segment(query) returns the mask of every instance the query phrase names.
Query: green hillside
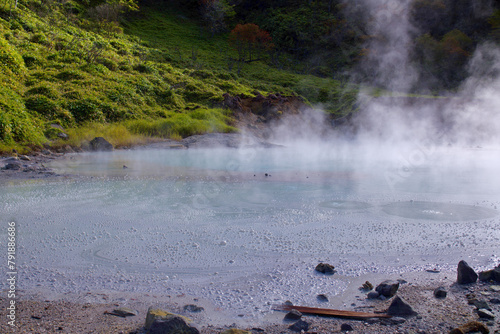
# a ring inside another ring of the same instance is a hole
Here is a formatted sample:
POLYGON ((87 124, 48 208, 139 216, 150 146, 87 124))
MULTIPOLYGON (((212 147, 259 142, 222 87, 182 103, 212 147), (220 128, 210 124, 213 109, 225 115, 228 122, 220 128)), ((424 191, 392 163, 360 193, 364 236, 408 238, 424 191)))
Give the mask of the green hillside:
POLYGON ((56 2, 20 1, 14 10, 6 2, 0 10, 0 135, 0 152, 10 152, 13 148, 24 151, 46 144, 79 146, 81 142, 103 134, 116 146, 145 142, 149 136, 179 139, 193 134, 234 131, 231 112, 220 108, 224 93, 252 96, 257 92, 264 94, 272 92, 301 95, 312 102, 325 102, 329 111, 338 112, 354 101, 355 91, 345 89, 337 81, 306 75, 301 75, 271 67, 264 61, 234 63, 231 59, 237 58, 236 51, 229 45, 227 33, 214 35, 202 27, 199 21, 187 17, 184 12, 174 7, 153 8, 142 6, 141 10, 121 15, 120 23, 98 20, 89 15, 88 8, 76 2, 70 1, 63 4, 56 2), (70 136, 68 140, 58 136, 63 131, 70 136))
MULTIPOLYGON (((44 145, 77 147, 84 141, 98 135, 105 136, 116 146, 140 143, 156 137, 178 139, 194 134, 235 131, 232 111, 223 108, 223 94, 251 96, 272 93, 295 94, 339 117, 354 110, 358 84, 373 87, 374 95, 393 94, 379 77, 377 62, 391 42, 382 30, 369 31, 375 17, 386 10, 382 7, 373 8, 360 1, 348 2, 337 0, 301 1, 233 0, 162 0, 158 1, 110 0, 4 0, 0 7, 0 152, 25 151, 44 145), (346 73, 355 73, 356 84, 349 83, 346 73)), ((500 10, 497 2, 465 0, 458 3, 452 0, 412 0, 408 8, 409 20, 414 28, 407 46, 410 65, 416 69, 418 78, 406 94, 417 95, 422 94, 435 95, 456 89, 467 76, 468 64, 477 46, 486 41, 498 43, 500 10)))

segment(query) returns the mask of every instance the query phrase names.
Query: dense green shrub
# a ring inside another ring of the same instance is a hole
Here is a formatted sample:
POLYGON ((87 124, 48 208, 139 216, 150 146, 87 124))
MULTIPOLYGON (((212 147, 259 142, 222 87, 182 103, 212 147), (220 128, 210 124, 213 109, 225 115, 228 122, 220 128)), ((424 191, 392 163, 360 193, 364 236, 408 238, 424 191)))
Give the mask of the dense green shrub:
POLYGON ((51 140, 54 140, 59 138, 59 136, 58 135, 63 133, 65 132, 61 129, 50 125, 52 124, 48 123, 47 123, 45 128, 43 132, 45 137, 51 140))
POLYGON ((106 58, 101 58, 103 59, 99 59, 98 62, 99 63, 101 64, 111 71, 116 71, 118 68, 118 64, 114 61, 110 59, 106 58))
POLYGON ((185 104, 185 102, 183 98, 170 89, 157 89, 159 88, 155 89, 155 93, 157 102, 164 107, 170 109, 180 109, 184 108, 185 104))
POLYGON ((42 95, 47 97, 51 99, 58 99, 59 97, 59 92, 52 86, 47 83, 40 83, 40 84, 30 89, 24 94, 28 96, 31 95, 42 95))
POLYGON ((25 110, 25 106, 21 97, 6 86, 0 85, 0 141, 7 143, 12 143, 17 142, 21 143, 38 145, 42 143, 44 139, 42 132, 39 126, 39 122, 25 110))
POLYGON ((41 115, 47 119, 52 119, 57 118, 61 110, 60 106, 57 103, 46 96, 36 94, 38 95, 29 96, 25 101, 26 108, 31 111, 36 112, 41 115))
POLYGON ((195 70, 189 75, 192 77, 193 77, 201 79, 205 79, 214 77, 214 75, 211 71, 203 70, 195 70))
POLYGON ((14 73, 21 74, 25 73, 26 69, 25 64, 23 59, 14 47, 9 44, 1 35, 0 38, 0 71, 5 69, 14 73))
POLYGON ((203 102, 208 103, 206 102, 222 101, 222 96, 223 92, 219 88, 199 82, 198 84, 192 83, 187 84, 184 88, 183 96, 188 100, 195 102, 203 102))
POLYGON ((72 70, 71 69, 69 70, 62 71, 56 75, 56 78, 65 81, 76 80, 80 80, 84 78, 84 76, 80 71, 72 70))
POLYGON ((26 67, 30 68, 30 69, 36 66, 41 64, 41 63, 38 57, 34 55, 23 55, 22 57, 24 61, 26 67))
POLYGON ((82 92, 78 90, 71 90, 66 92, 62 95, 65 99, 72 100, 78 100, 83 99, 83 95, 84 96, 82 92))
POLYGON ((96 101, 88 98, 81 100, 75 101, 71 101, 67 104, 67 108, 73 116, 76 122, 80 124, 91 121, 100 122, 105 122, 105 117, 100 107, 100 104, 96 101))
POLYGON ((133 69, 141 73, 150 74, 157 72, 157 70, 155 66, 150 62, 143 62, 145 63, 138 64, 133 66, 133 69))
POLYGON ((42 33, 35 33, 31 38, 31 42, 47 46, 50 45, 50 42, 46 36, 42 33))

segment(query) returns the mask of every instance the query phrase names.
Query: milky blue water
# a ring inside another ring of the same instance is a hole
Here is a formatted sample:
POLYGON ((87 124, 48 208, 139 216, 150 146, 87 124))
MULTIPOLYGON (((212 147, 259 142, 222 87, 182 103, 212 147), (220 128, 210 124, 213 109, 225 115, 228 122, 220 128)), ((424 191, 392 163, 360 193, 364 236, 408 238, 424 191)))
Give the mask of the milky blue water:
MULTIPOLYGON (((461 258, 478 267, 492 266, 500 257, 500 222, 497 208, 500 203, 500 186, 497 170, 498 150, 446 150, 424 154, 419 161, 413 149, 384 155, 341 148, 322 149, 307 147, 300 150, 283 148, 270 149, 140 150, 70 156, 51 165, 58 171, 80 176, 46 181, 21 181, 1 185, 0 204, 3 225, 12 220, 18 224, 19 284, 22 290, 41 288, 58 293, 103 290, 148 293, 175 293, 206 297, 218 307, 253 317, 270 309, 268 304, 290 300, 298 304, 315 305, 317 293, 341 294, 356 277, 373 273, 390 275, 433 268, 452 271, 461 258), (314 268, 321 260, 335 265, 337 272, 334 276, 324 277, 315 273, 314 268)), ((0 233, 3 243, 6 237, 5 227, 0 233)))

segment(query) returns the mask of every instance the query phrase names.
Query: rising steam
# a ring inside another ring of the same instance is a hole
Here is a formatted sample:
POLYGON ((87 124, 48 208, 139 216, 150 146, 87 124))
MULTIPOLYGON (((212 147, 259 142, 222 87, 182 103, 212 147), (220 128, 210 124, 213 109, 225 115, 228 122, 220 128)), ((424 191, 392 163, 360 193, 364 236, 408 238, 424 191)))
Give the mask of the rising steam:
MULTIPOLYGON (((413 92, 431 92, 424 84, 430 81, 425 78, 422 71, 411 59, 412 38, 419 34, 418 28, 412 25, 409 18, 412 1, 362 0, 358 1, 346 1, 345 13, 365 22, 361 33, 370 37, 364 46, 365 55, 362 62, 351 73, 352 81, 362 85, 358 98, 359 111, 353 114, 347 125, 339 128, 332 128, 328 119, 319 113, 310 111, 287 119, 275 128, 273 140, 282 143, 302 140, 323 142, 327 140, 337 140, 341 137, 357 144, 386 144, 393 147, 398 144, 415 144, 429 141, 438 146, 479 147, 499 147, 500 140, 500 51, 497 45, 485 43, 477 47, 468 67, 468 77, 455 92, 441 93, 437 96, 430 95, 410 97, 413 92), (390 96, 373 97, 373 87, 380 87, 394 93, 390 96)), ((486 15, 490 10, 484 6, 476 8, 474 13, 478 15, 486 15)))

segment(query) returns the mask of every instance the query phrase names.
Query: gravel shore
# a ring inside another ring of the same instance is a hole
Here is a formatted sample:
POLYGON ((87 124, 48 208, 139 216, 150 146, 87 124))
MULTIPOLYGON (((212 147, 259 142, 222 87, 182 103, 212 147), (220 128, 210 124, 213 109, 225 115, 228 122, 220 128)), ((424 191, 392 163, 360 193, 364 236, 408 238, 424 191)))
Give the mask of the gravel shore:
MULTIPOLYGON (((167 311, 188 317, 193 320, 193 325, 203 333, 209 334, 222 332, 235 327, 257 333, 294 333, 289 327, 294 323, 283 320, 286 312, 272 310, 266 320, 247 321, 247 326, 237 325, 240 319, 235 319, 234 323, 229 322, 225 325, 212 325, 206 321, 208 312, 224 312, 224 310, 205 310, 195 313, 185 310, 184 305, 191 303, 196 304, 197 299, 175 298, 165 300, 153 295, 147 295, 135 298, 116 292, 112 294, 91 292, 77 300, 73 297, 44 300, 42 296, 22 291, 16 305, 16 327, 14 331, 4 320, 0 324, 0 333, 146 333, 144 326, 147 311, 150 306, 160 307, 167 311), (115 309, 123 306, 136 310, 138 315, 124 318, 109 314, 115 309), (88 299, 92 302, 82 302, 88 299)), ((456 284, 456 273, 439 272, 405 276, 414 278, 407 282, 403 280, 397 294, 413 307, 417 314, 409 317, 393 317, 389 319, 377 319, 359 320, 303 315, 301 319, 309 325, 308 333, 341 333, 346 328, 352 328, 349 333, 448 333, 453 329, 472 321, 479 321, 492 333, 500 333, 500 310, 498 285, 488 282, 480 282, 464 285, 456 284), (491 311, 495 315, 494 319, 479 318, 474 300, 486 302, 491 311), (448 295, 444 298, 435 298, 433 291, 438 287, 444 287, 448 295)), ((360 290, 351 297, 354 302, 346 306, 346 310, 377 313, 386 311, 394 297, 386 300, 366 298, 366 291, 360 290)), ((0 300, 3 320, 8 301, 4 292, 0 300)))

